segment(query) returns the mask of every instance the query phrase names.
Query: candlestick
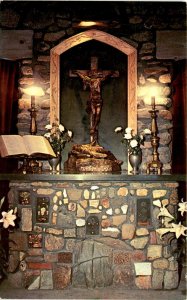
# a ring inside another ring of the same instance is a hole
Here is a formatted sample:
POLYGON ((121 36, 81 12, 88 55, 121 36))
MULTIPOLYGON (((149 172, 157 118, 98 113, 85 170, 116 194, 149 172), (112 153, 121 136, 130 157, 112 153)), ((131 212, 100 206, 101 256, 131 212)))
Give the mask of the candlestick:
POLYGON ((151 125, 151 132, 152 136, 151 140, 151 144, 153 148, 153 157, 152 162, 148 163, 147 166, 147 174, 150 174, 150 172, 155 173, 159 175, 161 174, 161 172, 163 164, 160 162, 159 157, 158 150, 159 142, 159 138, 157 135, 158 132, 156 118, 157 120, 157 114, 158 110, 155 110, 155 99, 156 98, 152 97, 152 110, 148 111, 151 113, 151 120, 152 118, 151 125))

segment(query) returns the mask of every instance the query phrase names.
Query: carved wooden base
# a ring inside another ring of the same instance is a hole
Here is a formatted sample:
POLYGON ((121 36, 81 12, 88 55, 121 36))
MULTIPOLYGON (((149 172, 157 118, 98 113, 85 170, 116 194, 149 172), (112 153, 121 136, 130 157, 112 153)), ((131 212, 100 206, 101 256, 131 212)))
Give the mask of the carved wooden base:
POLYGON ((121 170, 122 161, 117 160, 113 154, 109 151, 98 145, 93 146, 90 144, 86 144, 84 145, 74 145, 71 151, 68 155, 68 159, 64 164, 64 171, 67 173, 88 173, 86 172, 95 173, 103 173, 101 172, 113 173, 120 172, 121 170))

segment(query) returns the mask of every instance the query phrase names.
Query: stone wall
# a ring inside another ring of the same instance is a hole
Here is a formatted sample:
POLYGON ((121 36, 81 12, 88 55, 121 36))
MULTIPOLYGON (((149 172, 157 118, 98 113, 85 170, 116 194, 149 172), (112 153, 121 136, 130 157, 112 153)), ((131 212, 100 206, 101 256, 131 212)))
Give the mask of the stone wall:
MULTIPOLYGON (((149 4, 140 5, 127 2, 122 9, 118 8, 118 15, 113 9, 113 20, 109 15, 108 28, 97 28, 106 31, 122 39, 137 48, 138 54, 138 83, 137 81, 138 95, 137 101, 138 109, 138 128, 140 132, 142 128, 150 127, 150 118, 149 107, 145 94, 145 88, 152 83, 158 83, 160 87, 160 97, 156 99, 159 111, 158 118, 158 125, 160 141, 160 146, 158 150, 160 154, 160 159, 163 164, 163 170, 170 170, 172 165, 171 157, 172 135, 172 72, 174 59, 157 59, 156 54, 157 43, 156 36, 157 31, 164 30, 174 31, 177 30, 186 30, 185 23, 185 11, 181 5, 175 3, 171 3, 154 6, 149 4)), ((24 94, 22 89, 35 83, 43 87, 45 94, 38 102, 37 122, 38 126, 38 134, 43 134, 45 125, 49 122, 50 100, 50 50, 55 46, 65 39, 84 30, 73 25, 81 19, 79 8, 77 11, 77 16, 74 9, 68 9, 72 4, 61 7, 60 3, 54 5, 50 2, 43 5, 40 3, 32 5, 24 3, 20 10, 19 3, 11 4, 2 3, 0 24, 3 30, 9 29, 10 30, 33 30, 33 56, 20 60, 20 77, 19 81, 20 91, 18 121, 17 125, 19 134, 26 134, 29 132, 30 116, 28 109, 30 106, 30 98, 24 94)), ((147 141, 143 150, 143 158, 142 169, 145 169, 146 163, 152 159, 152 151, 150 141, 147 141)), ((92 13, 94 19, 94 9, 92 13)), ((107 10, 105 17, 107 20, 107 10)))
POLYGON ((155 230, 161 227, 161 218, 158 218, 159 208, 152 203, 159 198, 162 203, 166 205, 168 210, 172 215, 176 216, 178 199, 177 192, 178 183, 172 182, 105 182, 75 181, 63 182, 58 181, 54 182, 10 182, 9 200, 10 208, 18 207, 19 227, 10 233, 10 239, 16 243, 10 242, 9 274, 8 279, 14 286, 31 289, 63 289, 69 286, 80 287, 122 286, 126 288, 149 289, 172 289, 178 287, 178 265, 174 253, 177 244, 173 233, 168 233, 161 239, 155 230))

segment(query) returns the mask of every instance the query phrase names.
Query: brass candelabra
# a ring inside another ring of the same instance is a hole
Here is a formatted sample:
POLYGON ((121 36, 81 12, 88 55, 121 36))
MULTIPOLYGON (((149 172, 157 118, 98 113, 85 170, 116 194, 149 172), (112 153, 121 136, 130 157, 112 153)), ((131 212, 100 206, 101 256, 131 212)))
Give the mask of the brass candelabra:
POLYGON ((155 109, 155 97, 153 97, 151 98, 152 110, 148 111, 150 112, 152 121, 151 122, 151 135, 152 135, 151 139, 151 143, 153 150, 153 154, 152 152, 153 157, 152 161, 147 164, 147 174, 153 173, 156 174, 160 175, 161 173, 163 164, 160 162, 159 157, 158 151, 159 143, 159 137, 157 136, 158 132, 157 123, 156 118, 157 120, 157 114, 158 110, 155 109))

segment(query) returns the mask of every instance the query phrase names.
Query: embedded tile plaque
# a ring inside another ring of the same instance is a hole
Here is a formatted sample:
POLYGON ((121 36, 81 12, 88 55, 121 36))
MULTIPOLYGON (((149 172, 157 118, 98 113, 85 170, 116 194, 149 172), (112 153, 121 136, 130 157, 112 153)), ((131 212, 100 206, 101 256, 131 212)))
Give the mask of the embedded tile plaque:
POLYGON ((30 248, 41 248, 42 246, 42 235, 40 234, 29 234, 28 237, 28 244, 30 248))
POLYGON ((47 223, 49 220, 49 198, 45 197, 38 197, 37 199, 37 203, 36 218, 36 222, 47 223))
POLYGON ((90 218, 89 216, 86 222, 86 234, 91 235, 98 235, 99 233, 99 222, 98 217, 94 216, 90 216, 90 218))
POLYGON ((140 226, 144 226, 151 225, 151 214, 150 207, 151 209, 150 203, 150 199, 145 199, 145 198, 143 199, 138 199, 137 202, 137 224, 140 226))
POLYGON ((30 205, 30 200, 31 202, 30 195, 30 191, 20 191, 22 190, 18 191, 18 194, 19 204, 24 205, 30 205))

